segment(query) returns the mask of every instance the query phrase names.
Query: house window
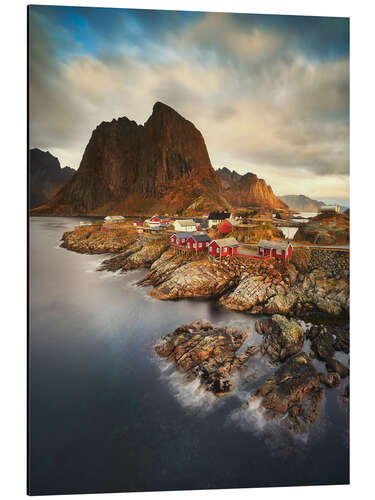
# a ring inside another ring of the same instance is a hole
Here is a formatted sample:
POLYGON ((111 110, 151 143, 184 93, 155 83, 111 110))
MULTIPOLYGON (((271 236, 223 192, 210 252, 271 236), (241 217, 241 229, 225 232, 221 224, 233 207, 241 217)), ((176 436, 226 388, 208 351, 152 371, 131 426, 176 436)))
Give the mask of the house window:
POLYGON ((200 249, 202 247, 202 243, 199 243, 198 246, 200 249))
POLYGON ((217 255, 218 254, 220 253, 220 249, 218 247, 216 250, 217 255))
POLYGON ((193 248, 196 248, 196 243, 193 243, 193 248))

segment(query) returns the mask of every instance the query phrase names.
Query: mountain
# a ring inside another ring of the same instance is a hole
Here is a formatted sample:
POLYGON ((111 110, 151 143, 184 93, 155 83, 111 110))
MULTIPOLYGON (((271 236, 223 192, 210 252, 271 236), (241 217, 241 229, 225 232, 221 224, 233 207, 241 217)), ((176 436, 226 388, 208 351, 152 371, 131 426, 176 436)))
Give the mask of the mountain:
POLYGON ((225 167, 215 171, 221 180, 228 200, 234 206, 240 207, 257 206, 265 207, 269 208, 288 209, 288 206, 274 194, 272 188, 264 180, 259 178, 254 173, 248 173, 244 175, 241 175, 234 171, 231 171, 225 167))
POLYGON ((71 179, 75 172, 75 170, 69 167, 61 168, 59 160, 48 152, 36 148, 29 151, 29 181, 30 203, 30 209, 45 203, 64 185, 71 179))
POLYGON ((78 170, 69 182, 46 204, 33 211, 33 214, 96 215, 104 215, 116 213, 140 214, 145 215, 157 212, 191 215, 227 207, 228 203, 224 196, 224 189, 212 166, 203 137, 194 125, 165 104, 158 102, 154 105, 152 114, 144 125, 139 125, 125 117, 109 122, 103 122, 94 130, 85 150, 78 170))
POLYGON ((227 190, 231 188, 237 182, 243 177, 235 171, 230 171, 228 168, 224 167, 216 170, 217 175, 218 175, 221 180, 223 187, 227 190))
POLYGON ((291 209, 302 212, 319 212, 321 207, 325 205, 323 202, 315 200, 303 195, 286 195, 279 198, 287 204, 288 204, 291 209))
POLYGON ((254 206, 282 209, 289 208, 274 193, 264 180, 251 173, 241 175, 226 168, 215 171, 212 167, 203 136, 195 126, 167 105, 156 102, 151 115, 143 126, 124 117, 108 122, 103 122, 94 130, 85 150, 78 170, 68 183, 45 204, 33 210, 32 214, 81 215, 104 215, 115 214, 148 215, 156 212, 191 216, 218 210, 254 206))

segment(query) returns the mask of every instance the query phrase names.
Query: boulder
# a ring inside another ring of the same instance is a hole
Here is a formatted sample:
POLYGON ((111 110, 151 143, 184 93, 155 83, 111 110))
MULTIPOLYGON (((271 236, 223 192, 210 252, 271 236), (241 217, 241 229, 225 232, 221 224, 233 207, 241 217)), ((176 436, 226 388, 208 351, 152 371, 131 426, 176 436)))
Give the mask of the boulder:
POLYGON ((243 367, 247 360, 258 352, 256 346, 251 347, 241 354, 235 354, 248 336, 247 331, 234 328, 220 328, 214 327, 208 322, 198 320, 178 328, 158 341, 155 346, 156 353, 174 363, 178 371, 184 374, 185 379, 189 381, 198 378, 207 389, 217 395, 222 395, 229 392, 232 388, 232 375, 243 367))
POLYGON ((318 418, 320 405, 322 399, 323 391, 320 384, 320 376, 311 363, 306 353, 300 353, 290 358, 273 373, 260 388, 256 390, 245 404, 245 408, 255 401, 259 400, 261 410, 265 418, 269 420, 278 420, 289 429, 294 432, 302 432, 306 429, 306 424, 312 424, 318 418))
POLYGON ((319 376, 321 382, 325 385, 330 388, 337 387, 339 386, 341 382, 341 378, 339 374, 335 372, 331 372, 333 373, 320 373, 319 376))
POLYGON ((330 372, 334 372, 338 373, 343 379, 349 375, 349 368, 339 361, 333 358, 330 358, 326 360, 326 366, 328 371, 330 372))
POLYGON ((280 315, 273 315, 271 319, 261 320, 256 323, 256 329, 259 333, 264 335, 264 340, 262 346, 262 352, 268 354, 274 362, 283 361, 301 350, 304 342, 304 329, 293 319, 289 319, 280 315))

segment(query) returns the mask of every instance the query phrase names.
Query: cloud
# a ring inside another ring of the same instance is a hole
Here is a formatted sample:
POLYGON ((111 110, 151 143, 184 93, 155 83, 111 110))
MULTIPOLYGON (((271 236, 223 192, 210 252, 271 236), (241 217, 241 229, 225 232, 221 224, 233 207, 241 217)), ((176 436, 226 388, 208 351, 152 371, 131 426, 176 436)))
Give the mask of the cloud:
POLYGON ((60 158, 61 163, 77 168, 92 131, 102 121, 124 116, 142 123, 146 121, 156 100, 166 102, 198 127, 205 138, 214 167, 226 166, 241 172, 252 171, 266 179, 278 194, 301 193, 317 196, 317 190, 326 196, 347 196, 349 165, 349 64, 346 52, 345 23, 332 20, 332 33, 327 29, 330 24, 325 18, 301 18, 301 25, 294 19, 275 20, 273 16, 253 16, 214 14, 199 14, 183 17, 175 13, 123 11, 106 12, 105 24, 96 9, 75 9, 73 18, 63 7, 58 10, 30 8, 30 146, 49 150, 60 158), (329 55, 324 54, 317 33, 320 25, 329 55), (135 33, 148 35, 134 48, 135 38, 135 33), (303 24, 306 29, 305 42, 301 41, 303 24), (107 32, 111 43, 102 42, 107 32), (332 43, 336 35, 338 40, 337 47, 332 43))

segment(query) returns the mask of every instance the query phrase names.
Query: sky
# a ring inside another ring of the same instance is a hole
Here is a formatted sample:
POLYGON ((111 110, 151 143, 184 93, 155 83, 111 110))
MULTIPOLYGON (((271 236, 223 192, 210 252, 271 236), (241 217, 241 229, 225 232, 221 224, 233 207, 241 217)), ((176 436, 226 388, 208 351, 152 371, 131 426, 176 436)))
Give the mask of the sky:
POLYGON ((300 194, 327 201, 339 200, 343 202, 349 198, 349 20, 345 18, 239 14, 50 6, 30 6, 29 11, 29 128, 30 146, 49 151, 58 157, 62 166, 67 165, 77 169, 92 132, 99 123, 123 116, 143 124, 151 114, 153 104, 158 101, 166 103, 193 123, 203 133, 213 168, 227 167, 240 173, 253 172, 270 184, 277 195, 300 194))

